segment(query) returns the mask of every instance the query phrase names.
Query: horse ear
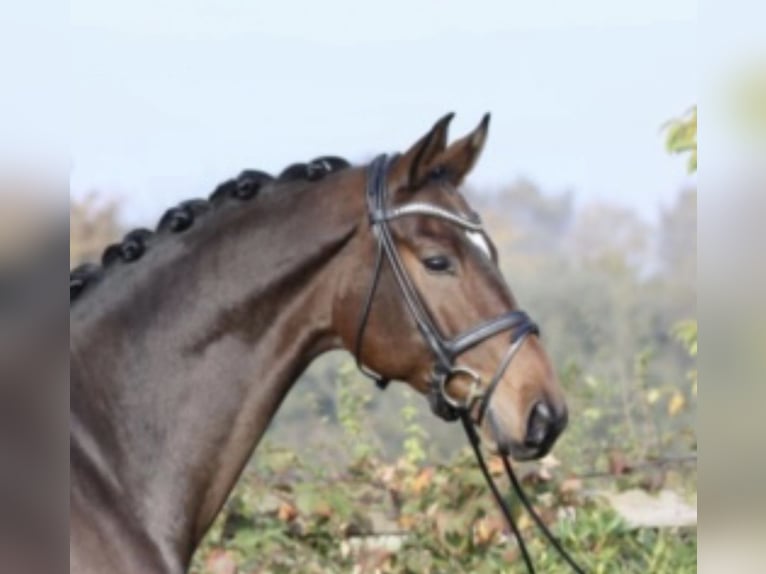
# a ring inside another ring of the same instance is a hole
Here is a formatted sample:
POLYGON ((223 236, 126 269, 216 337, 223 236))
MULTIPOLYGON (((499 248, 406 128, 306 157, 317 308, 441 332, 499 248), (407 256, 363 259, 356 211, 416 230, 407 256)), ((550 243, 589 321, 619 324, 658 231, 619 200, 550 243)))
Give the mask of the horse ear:
POLYGON ((486 142, 489 128, 490 114, 486 113, 476 128, 466 136, 456 141, 431 161, 432 169, 439 169, 455 186, 459 186, 478 160, 486 142))
POLYGON ((455 113, 449 113, 437 121, 429 132, 418 141, 404 154, 396 158, 391 169, 391 181, 396 188, 405 188, 413 190, 422 182, 430 167, 434 158, 445 151, 448 139, 448 127, 455 113))

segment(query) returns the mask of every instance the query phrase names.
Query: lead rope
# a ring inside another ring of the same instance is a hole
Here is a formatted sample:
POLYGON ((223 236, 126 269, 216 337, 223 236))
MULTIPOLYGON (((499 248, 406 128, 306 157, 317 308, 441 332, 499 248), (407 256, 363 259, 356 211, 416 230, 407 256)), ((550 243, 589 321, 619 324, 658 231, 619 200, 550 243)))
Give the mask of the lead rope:
POLYGON ((490 474, 483 456, 480 449, 480 440, 473 426, 468 411, 462 411, 460 418, 467 436, 486 482, 512 531, 516 539, 529 574, 535 574, 535 569, 523 538, 507 504, 505 502, 495 483, 490 474))
POLYGON ((585 572, 574 560, 561 543, 552 533, 535 510, 522 488, 520 483, 507 458, 503 455, 502 459, 505 470, 514 490, 529 514, 533 519, 537 526, 547 539, 554 547, 563 560, 567 562, 576 574, 584 574, 585 572))
MULTIPOLYGON (((462 411, 460 419, 485 480, 498 504, 503 515, 517 540, 525 565, 529 574, 535 574, 535 569, 520 531, 509 509, 488 469, 480 447, 480 439, 473 425, 468 411, 462 411)), ((560 542, 551 532, 534 509, 531 503, 522 488, 507 458, 502 456, 503 465, 512 487, 522 504, 537 526, 559 554, 576 574, 585 574, 585 570, 577 564, 571 556, 563 547, 560 542)))

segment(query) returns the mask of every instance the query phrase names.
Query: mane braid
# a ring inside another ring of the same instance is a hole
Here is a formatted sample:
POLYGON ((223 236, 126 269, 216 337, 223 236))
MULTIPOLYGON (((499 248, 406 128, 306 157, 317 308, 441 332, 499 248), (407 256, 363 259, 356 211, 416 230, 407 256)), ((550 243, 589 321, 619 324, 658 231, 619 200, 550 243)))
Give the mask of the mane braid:
POLYGON ((284 169, 277 178, 265 172, 256 170, 245 170, 236 177, 219 184, 207 199, 193 199, 185 201, 167 210, 160 219, 154 232, 148 229, 140 228, 128 232, 119 243, 114 243, 106 247, 101 256, 101 265, 94 263, 86 263, 78 266, 70 271, 70 307, 86 291, 99 282, 109 268, 136 261, 141 258, 152 243, 161 235, 182 233, 191 227, 196 219, 232 201, 243 202, 255 198, 264 187, 276 182, 285 182, 301 180, 316 181, 331 173, 343 170, 352 165, 344 159, 336 156, 321 156, 307 163, 299 163, 293 164, 284 169))

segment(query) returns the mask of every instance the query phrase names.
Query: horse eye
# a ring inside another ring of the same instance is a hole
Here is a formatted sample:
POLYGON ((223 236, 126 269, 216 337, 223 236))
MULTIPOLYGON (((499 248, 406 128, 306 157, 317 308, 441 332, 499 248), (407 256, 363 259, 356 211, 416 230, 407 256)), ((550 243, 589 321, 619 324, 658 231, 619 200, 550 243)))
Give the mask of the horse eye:
POLYGON ((432 256, 423 259, 422 262, 427 269, 434 272, 445 272, 451 270, 452 266, 449 258, 445 256, 432 256))

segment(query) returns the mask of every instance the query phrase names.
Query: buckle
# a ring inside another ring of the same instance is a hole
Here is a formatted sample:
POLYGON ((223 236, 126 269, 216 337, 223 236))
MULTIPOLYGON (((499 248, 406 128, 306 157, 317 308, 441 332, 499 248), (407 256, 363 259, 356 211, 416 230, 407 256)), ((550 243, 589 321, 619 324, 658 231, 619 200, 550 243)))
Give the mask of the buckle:
POLYGON ((460 365, 451 367, 449 371, 440 375, 437 383, 440 396, 445 403, 454 409, 461 411, 468 411, 472 410, 476 402, 484 396, 484 390, 482 386, 482 378, 472 369, 460 365), (465 401, 461 403, 450 396, 447 390, 447 383, 457 374, 462 374, 466 375, 472 379, 468 395, 465 401))

